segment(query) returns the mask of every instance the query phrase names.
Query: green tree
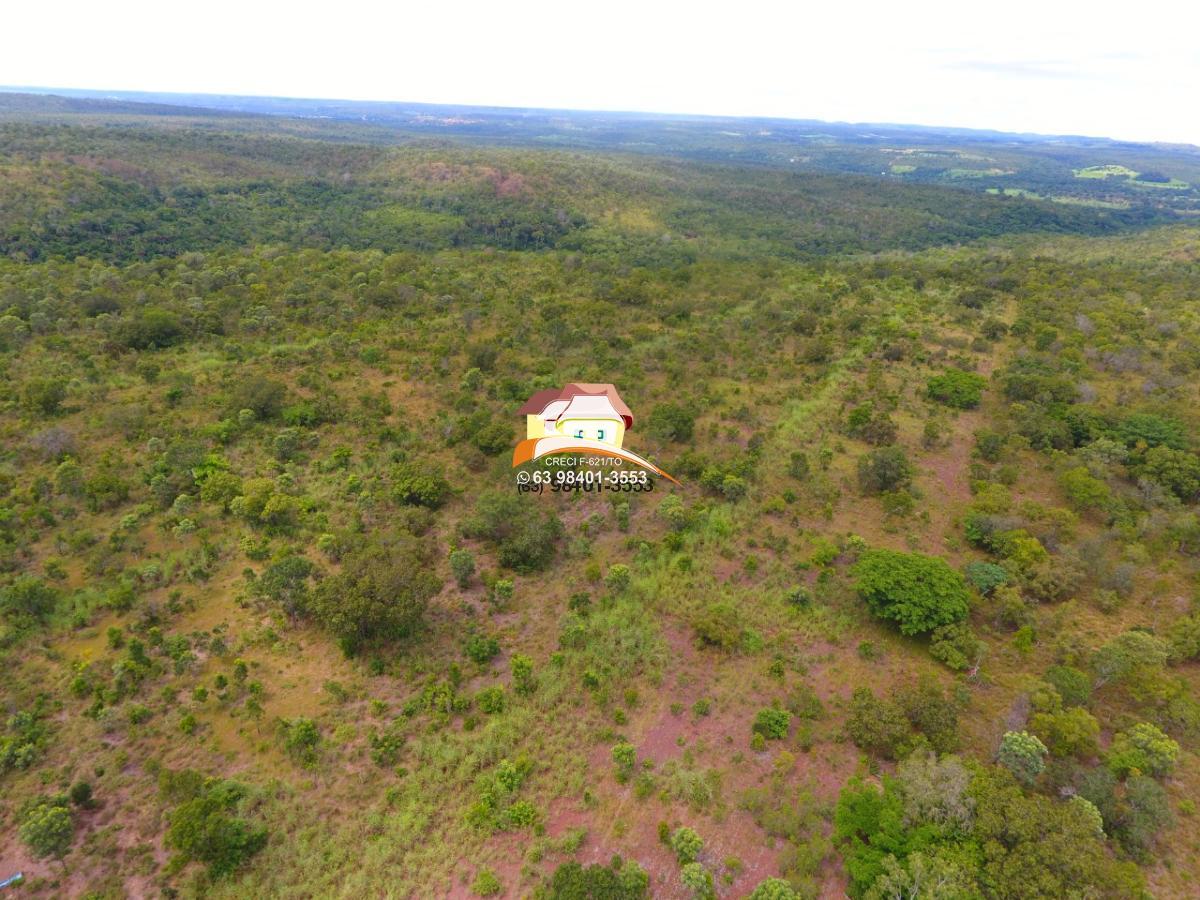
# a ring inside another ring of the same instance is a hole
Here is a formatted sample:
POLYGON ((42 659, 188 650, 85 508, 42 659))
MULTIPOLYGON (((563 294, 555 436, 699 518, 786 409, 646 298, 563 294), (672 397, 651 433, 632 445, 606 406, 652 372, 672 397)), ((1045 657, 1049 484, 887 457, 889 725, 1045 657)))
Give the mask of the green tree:
POLYGON ((61 860, 69 850, 74 836, 74 821, 66 796, 38 798, 26 806, 20 819, 19 836, 34 856, 41 858, 49 857, 61 860))
POLYGON ((1120 778, 1132 773, 1137 773, 1159 777, 1169 774, 1174 767, 1180 751, 1180 745, 1153 724, 1143 722, 1115 735, 1106 755, 1106 765, 1120 778))
POLYGON ((917 553, 908 553, 874 548, 863 553, 852 569, 856 588, 876 616, 896 622, 903 634, 912 635, 928 632, 942 626, 962 621, 967 616, 970 595, 963 578, 942 559, 917 553))
POLYGON ((428 548, 418 538, 402 536, 389 545, 371 543, 346 555, 341 571, 322 580, 307 601, 308 613, 337 638, 346 652, 354 653, 363 645, 378 641, 393 641, 411 636, 422 623, 428 601, 440 588, 440 582, 430 569, 428 548))
POLYGON ((166 845, 180 852, 184 859, 206 863, 213 878, 229 874, 261 850, 267 843, 266 827, 256 827, 234 814, 238 804, 246 795, 246 789, 236 783, 208 780, 170 814, 165 840, 166 845))
POLYGON ((902 447, 894 445, 875 449, 868 452, 859 457, 857 467, 859 485, 865 494, 875 495, 907 488, 912 482, 913 469, 905 451, 902 447))
POLYGON ((1003 737, 997 755, 997 760, 1006 768, 1023 784, 1032 785, 1044 769, 1045 765, 1044 759, 1048 751, 1045 745, 1037 737, 1026 732, 1015 732, 1009 731, 1003 737))

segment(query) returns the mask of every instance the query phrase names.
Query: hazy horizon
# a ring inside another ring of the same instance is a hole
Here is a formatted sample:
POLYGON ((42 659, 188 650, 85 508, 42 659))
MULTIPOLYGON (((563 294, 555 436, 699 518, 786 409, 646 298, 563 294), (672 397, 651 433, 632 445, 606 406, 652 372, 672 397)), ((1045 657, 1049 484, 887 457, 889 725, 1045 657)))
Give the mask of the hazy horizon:
MULTIPOLYGON (((620 116, 625 115, 665 119, 772 120, 787 122, 810 122, 849 127, 874 127, 995 133, 1046 138, 1064 138, 1071 137, 1132 143, 1167 144, 1200 148, 1200 142, 1123 139, 1110 134, 1051 131, 1016 131, 986 126, 968 126, 930 121, 854 120, 793 116, 687 112, 678 110, 599 107, 536 106, 471 102, 443 102, 409 98, 378 99, 324 95, 255 94, 228 92, 190 91, 168 91, 151 88, 97 88, 62 85, 32 85, 0 84, 0 93, 24 93, 85 99, 110 99, 128 102, 159 102, 167 105, 196 106, 185 101, 191 98, 214 98, 297 102, 405 105, 451 108, 574 113, 620 116), (174 104, 170 98, 180 98, 174 104)), ((239 111, 221 107, 220 111, 231 112, 239 111)), ((245 114, 265 114, 247 110, 245 114)), ((215 107, 195 106, 199 108, 219 109, 215 107)))
POLYGON ((698 16, 694 7, 676 3, 648 5, 619 0, 598 14, 537 1, 518 10, 471 2, 450 9, 414 8, 383 10, 351 0, 330 16, 323 8, 215 1, 199 16, 192 9, 128 0, 113 7, 68 3, 64 14, 73 27, 59 34, 31 7, 11 11, 11 33, 23 35, 0 61, 0 83, 14 85, 73 85, 74 89, 441 104, 901 124, 1052 135, 1106 136, 1116 140, 1200 144, 1200 122, 1180 112, 1178 100, 1200 84, 1200 54, 1190 41, 1200 12, 1157 0, 1141 5, 1134 19, 1120 7, 1090 6, 1085 16, 1074 10, 1019 0, 995 16, 940 0, 902 8, 878 3, 835 9, 785 9, 756 1, 698 16))

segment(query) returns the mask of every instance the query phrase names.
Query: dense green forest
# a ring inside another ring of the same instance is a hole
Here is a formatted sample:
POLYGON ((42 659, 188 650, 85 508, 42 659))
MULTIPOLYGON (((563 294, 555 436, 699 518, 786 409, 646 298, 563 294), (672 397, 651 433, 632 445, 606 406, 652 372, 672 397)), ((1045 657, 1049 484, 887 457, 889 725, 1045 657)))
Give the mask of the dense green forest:
MULTIPOLYGON (((1184 202, 1058 203, 1034 181, 1050 148, 995 147, 1025 161, 1019 195, 862 171, 800 170, 695 150, 657 153, 401 127, 115 104, 7 100, 0 108, 0 856, 16 896, 707 898, 1169 898, 1194 896, 1200 853, 1200 440, 1200 235, 1184 202), (626 445, 676 476, 643 493, 518 494, 510 462, 530 394, 572 382, 613 382, 635 415, 626 445)), ((1127 165, 1135 151, 1186 183, 1191 154, 1074 147, 1075 168, 1127 165)))

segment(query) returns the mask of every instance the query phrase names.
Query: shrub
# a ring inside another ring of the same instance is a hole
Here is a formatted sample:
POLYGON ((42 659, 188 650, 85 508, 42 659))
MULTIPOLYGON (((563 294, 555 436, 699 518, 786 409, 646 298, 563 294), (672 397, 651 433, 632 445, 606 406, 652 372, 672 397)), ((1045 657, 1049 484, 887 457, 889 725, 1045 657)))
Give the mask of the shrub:
POLYGON ((448 498, 451 492, 451 484, 436 470, 431 467, 405 462, 396 466, 391 473, 392 494, 396 501, 400 503, 434 509, 440 508, 448 498))
POLYGON ((791 722, 791 714, 785 710, 773 708, 766 708, 758 711, 752 726, 752 732, 763 735, 765 739, 780 740, 787 736, 791 722))
POLYGON ((495 637, 476 633, 469 637, 464 647, 464 651, 470 660, 479 665, 484 665, 498 655, 500 651, 499 642, 495 637))
POLYGON ((934 679, 923 675, 917 682, 901 687, 894 692, 893 701, 900 708, 912 727, 918 731, 933 749, 940 753, 951 753, 958 748, 958 720, 959 706, 954 697, 946 694, 934 679))
POLYGON ((876 448, 858 458, 858 478, 860 486, 864 493, 871 495, 877 495, 905 488, 911 484, 913 469, 903 448, 898 446, 876 448))
POLYGON ((876 616, 896 622, 904 635, 915 635, 931 631, 938 627, 962 621, 968 614, 969 593, 963 578, 942 559, 921 554, 876 549, 864 552, 852 569, 856 588, 876 616))
POLYGON ((490 869, 484 868, 479 871, 471 886, 472 893, 480 897, 489 897, 499 895, 503 890, 503 886, 498 877, 490 869))
POLYGON ((1048 751, 1045 745, 1037 737, 1026 732, 1010 732, 1003 736, 997 756, 998 762, 1006 768, 1023 784, 1032 785, 1045 767, 1044 758, 1048 751))
POLYGON ((504 689, 499 685, 485 688, 476 695, 476 702, 481 711, 490 715, 504 712, 506 701, 504 689))
POLYGON ((729 602, 719 601, 706 604, 693 619, 693 626, 701 643, 705 645, 713 646, 730 651, 740 645, 742 632, 741 617, 736 607, 729 602))
POLYGON ((1044 676, 1044 680, 1055 687, 1061 696, 1064 706, 1085 706, 1090 699, 1092 687, 1091 680, 1085 672, 1069 666, 1056 665, 1049 668, 1044 676))
POLYGON ((1071 505, 1080 511, 1108 509, 1112 502, 1112 496, 1107 484, 1091 475, 1085 466, 1078 466, 1067 470, 1060 475, 1059 482, 1071 505))
POLYGON ((681 882, 690 892, 694 900, 711 900, 716 897, 711 873, 698 862, 691 862, 682 866, 680 874, 681 882))
POLYGON ((474 555, 468 550, 459 548, 452 551, 449 555, 449 562, 451 570, 456 582, 461 589, 467 588, 475 572, 476 564, 474 555))
POLYGON ((1096 752, 1100 728, 1097 720, 1086 710, 1080 707, 1072 707, 1067 709, 1053 712, 1039 712, 1030 719, 1030 729, 1042 740, 1053 755, 1061 757, 1071 756, 1090 757, 1096 752))
POLYGON ((643 900, 649 893, 649 876, 636 862, 625 862, 615 856, 608 866, 593 864, 586 867, 575 861, 564 862, 556 869, 546 889, 546 900, 584 900, 588 898, 603 898, 607 900, 643 900))
POLYGON ((266 421, 273 419, 281 413, 287 393, 286 386, 259 375, 251 375, 240 380, 230 389, 228 405, 229 412, 235 416, 243 410, 251 410, 257 420, 266 421))
POLYGON ((563 532, 562 524, 553 511, 525 503, 517 494, 494 492, 480 497, 474 513, 463 526, 464 536, 486 539, 497 548, 500 564, 521 572, 530 572, 545 568, 554 557, 559 539, 563 532))
POLYGON ((151 307, 143 310, 124 322, 118 329, 116 335, 116 342, 125 348, 139 350, 149 350, 168 347, 178 343, 184 338, 184 328, 177 315, 167 310, 151 307))
POLYGON ((982 391, 986 384, 986 380, 978 374, 957 369, 948 369, 943 373, 929 379, 927 391, 930 398, 956 409, 970 409, 978 406, 982 396, 982 391))
POLYGON ((1200 456, 1165 446, 1151 448, 1146 454, 1141 469, 1144 474, 1183 501, 1189 503, 1200 499, 1200 456))
POLYGON ((986 646, 976 636, 968 624, 962 622, 940 626, 931 633, 930 652, 933 657, 957 672, 978 665, 986 646))
POLYGON ((58 590, 37 576, 22 575, 0 591, 0 611, 10 622, 18 627, 26 627, 37 624, 43 624, 53 612, 59 602, 60 594, 58 590))
POLYGON ((317 746, 320 740, 320 733, 316 725, 309 717, 297 717, 283 722, 284 734, 284 746, 289 755, 307 764, 315 760, 317 746))
POLYGON ((703 848, 703 841, 693 829, 685 826, 677 829, 671 834, 671 846, 680 864, 688 864, 696 861, 703 848))
POLYGON ((605 586, 613 595, 618 595, 624 592, 628 587, 631 582, 631 572, 627 565, 617 563, 610 567, 605 577, 605 586))
POLYGON ((969 583, 984 596, 989 596, 997 588, 1007 583, 1010 579, 1008 572, 1000 565, 983 561, 973 561, 965 567, 964 574, 969 583))
POLYGON ((756 887, 749 896, 749 900, 801 900, 801 895, 795 891, 786 880, 779 878, 768 878, 756 887))
POLYGON ((627 782, 634 772, 637 760, 635 747, 627 742, 623 742, 615 745, 612 749, 612 758, 617 771, 617 779, 622 783, 627 782))
POLYGON ((898 704, 878 699, 869 687, 857 687, 852 694, 845 728, 847 735, 854 744, 866 751, 890 758, 897 757, 910 736, 910 725, 898 704))
POLYGON ((60 378, 33 378, 26 381, 22 391, 22 399, 25 406, 30 410, 44 416, 52 416, 58 414, 61 410, 61 405, 67 394, 67 382, 60 378))
POLYGON ((533 665, 531 657, 521 654, 513 654, 510 660, 510 668, 512 675, 514 689, 518 694, 527 695, 532 693, 536 688, 536 683, 533 673, 533 665))
POLYGON ((655 407, 650 416, 647 429, 650 434, 662 440, 683 443, 690 442, 693 438, 695 419, 695 414, 692 410, 673 403, 666 403, 655 407))

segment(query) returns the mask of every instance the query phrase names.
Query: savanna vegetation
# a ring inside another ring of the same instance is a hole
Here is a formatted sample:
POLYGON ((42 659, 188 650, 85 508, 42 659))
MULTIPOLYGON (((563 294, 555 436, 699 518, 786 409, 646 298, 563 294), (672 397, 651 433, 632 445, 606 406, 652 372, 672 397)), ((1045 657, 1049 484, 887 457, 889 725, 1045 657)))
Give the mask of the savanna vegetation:
POLYGON ((1152 208, 1104 209, 853 174, 790 172, 755 160, 538 147, 488 138, 159 111, 59 107, 0 123, 0 580, 0 856, 28 896, 372 896, 1016 898, 1191 896, 1200 856, 1200 440, 1200 230, 1152 208), (625 444, 679 478, 643 493, 517 494, 510 459, 531 393, 575 381, 614 382, 636 419, 625 444))

